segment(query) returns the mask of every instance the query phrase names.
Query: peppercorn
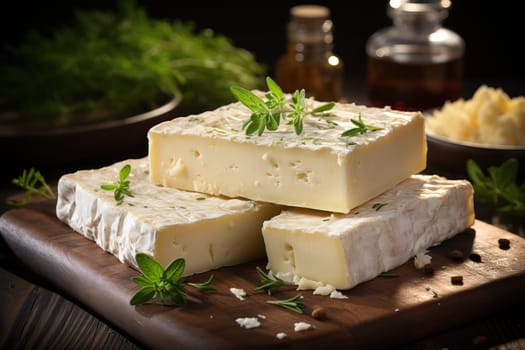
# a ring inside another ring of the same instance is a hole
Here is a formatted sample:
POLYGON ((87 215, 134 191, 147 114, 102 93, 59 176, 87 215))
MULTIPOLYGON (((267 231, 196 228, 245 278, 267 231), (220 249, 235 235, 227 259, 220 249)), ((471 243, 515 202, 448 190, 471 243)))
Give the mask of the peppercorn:
POLYGON ((482 260, 480 255, 476 253, 471 253, 469 257, 470 260, 477 263, 480 263, 482 260))
POLYGON ((314 307, 312 311, 311 316, 316 319, 321 320, 326 318, 326 311, 323 307, 317 306, 315 307, 314 307))
POLYGON ((503 250, 507 250, 510 249, 510 240, 505 238, 502 238, 498 239, 499 248, 503 250))
POLYGON ((451 276, 451 283, 454 285, 463 285, 463 276, 459 275, 455 276, 451 276))

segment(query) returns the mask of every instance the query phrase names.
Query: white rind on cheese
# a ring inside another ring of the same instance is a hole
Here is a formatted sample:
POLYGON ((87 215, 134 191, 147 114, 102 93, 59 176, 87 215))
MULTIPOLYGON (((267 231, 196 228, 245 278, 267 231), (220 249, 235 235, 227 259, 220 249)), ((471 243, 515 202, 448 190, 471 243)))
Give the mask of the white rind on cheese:
POLYGON ((75 231, 96 242, 100 247, 116 256, 120 261, 137 269, 135 255, 139 252, 150 254, 165 268, 174 258, 184 258, 186 264, 185 275, 206 271, 224 266, 229 266, 264 257, 265 253, 261 232, 262 222, 280 212, 279 206, 247 200, 222 198, 157 186, 150 183, 148 177, 148 158, 126 160, 104 168, 92 170, 84 170, 62 176, 58 184, 57 217, 75 231), (123 203, 118 206, 113 195, 113 191, 101 190, 100 185, 116 183, 120 169, 126 164, 131 164, 130 187, 133 197, 126 196, 123 203))
POLYGON ((338 289, 349 289, 380 274, 406 262, 417 254, 463 231, 474 223, 473 189, 467 180, 450 180, 434 175, 413 175, 402 183, 370 201, 354 209, 348 214, 332 214, 324 212, 291 208, 265 222, 263 226, 263 233, 269 265, 273 274, 279 275, 294 274, 296 281, 299 277, 332 285, 338 289), (375 203, 384 204, 381 208, 373 207, 375 203))
MULTIPOLYGON (((387 190, 413 174, 420 172, 426 165, 426 141, 423 116, 419 113, 404 112, 347 104, 337 103, 329 116, 319 117, 305 116, 303 134, 296 135, 293 127, 284 120, 277 131, 267 131, 261 136, 254 135, 246 136, 242 126, 252 113, 244 106, 238 102, 202 114, 176 118, 159 124, 148 131, 151 180, 155 184, 216 195, 239 197, 285 205, 344 213, 387 190), (344 131, 355 127, 351 120, 360 116, 366 124, 384 129, 351 137, 340 137, 344 131)), ((323 103, 307 98, 308 108, 314 108, 323 103)))

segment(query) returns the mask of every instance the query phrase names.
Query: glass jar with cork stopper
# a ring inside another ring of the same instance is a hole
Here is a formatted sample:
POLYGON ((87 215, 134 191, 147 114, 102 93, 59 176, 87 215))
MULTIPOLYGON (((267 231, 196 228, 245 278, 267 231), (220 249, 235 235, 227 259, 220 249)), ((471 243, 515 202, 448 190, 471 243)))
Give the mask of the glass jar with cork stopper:
POLYGON ((442 26, 442 22, 448 15, 451 4, 451 0, 390 0, 386 11, 393 22, 393 26, 376 31, 367 41, 366 49, 368 64, 367 86, 369 102, 372 106, 381 107, 388 105, 395 109, 412 111, 439 108, 447 101, 454 101, 462 96, 464 41, 457 33, 442 26))
POLYGON ((339 101, 343 94, 343 61, 333 53, 333 24, 330 18, 330 11, 327 7, 318 5, 299 5, 290 8, 290 19, 287 26, 287 50, 277 61, 275 71, 275 79, 284 92, 290 93, 304 88, 307 96, 311 96, 321 101, 339 101))

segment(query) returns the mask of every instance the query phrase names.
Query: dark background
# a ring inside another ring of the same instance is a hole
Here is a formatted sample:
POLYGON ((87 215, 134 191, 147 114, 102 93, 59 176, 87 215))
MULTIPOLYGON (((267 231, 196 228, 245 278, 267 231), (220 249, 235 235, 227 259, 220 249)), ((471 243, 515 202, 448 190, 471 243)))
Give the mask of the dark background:
MULTIPOLYGON (((137 2, 151 17, 194 22, 198 29, 209 28, 230 38, 236 46, 252 51, 258 61, 266 65, 271 75, 278 56, 285 50, 286 27, 290 6, 302 3, 314 3, 326 5, 332 10, 332 19, 334 23, 334 52, 344 60, 347 82, 362 81, 366 74, 365 46, 367 38, 377 30, 392 24, 386 13, 387 1, 281 1, 213 2, 209 4, 198 1, 142 1, 137 2)), ((523 82, 525 75, 523 49, 525 41, 523 2, 506 0, 496 2, 458 0, 453 2, 448 18, 444 22, 444 26, 455 31, 465 39, 466 45, 464 76, 467 81, 501 86, 513 95, 522 94, 521 87, 516 81, 523 82)), ((30 28, 48 33, 54 27, 72 21, 75 9, 96 9, 110 10, 116 8, 116 2, 96 0, 56 1, 19 1, 0 11, 0 39, 3 44, 16 44, 30 28)))

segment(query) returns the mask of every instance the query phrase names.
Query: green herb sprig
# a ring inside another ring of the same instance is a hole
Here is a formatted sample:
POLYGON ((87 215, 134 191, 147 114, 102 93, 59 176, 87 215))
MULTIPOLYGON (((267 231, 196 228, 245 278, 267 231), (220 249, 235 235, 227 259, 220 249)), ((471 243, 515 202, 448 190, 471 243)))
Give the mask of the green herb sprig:
POLYGON ((284 285, 284 281, 276 276, 271 276, 264 271, 259 267, 257 265, 256 269, 261 279, 261 284, 257 287, 254 289, 257 291, 265 290, 269 296, 272 294, 273 290, 283 285, 284 285))
POLYGON ((164 270, 161 265, 150 256, 143 253, 137 253, 136 258, 137 263, 144 276, 134 277, 131 279, 141 287, 130 300, 130 305, 135 305, 144 303, 153 299, 162 302, 169 302, 178 306, 186 304, 186 295, 183 284, 182 276, 185 266, 185 260, 181 258, 175 260, 164 270))
POLYGON ((20 187, 26 190, 25 194, 23 199, 19 201, 11 200, 7 200, 6 203, 13 206, 22 206, 28 204, 34 195, 38 195, 48 199, 55 199, 56 197, 55 193, 47 183, 43 175, 39 171, 32 167, 28 170, 24 169, 22 173, 19 177, 12 180, 12 184, 20 187))
POLYGON ((120 169, 119 174, 119 181, 115 184, 105 184, 101 185, 101 189, 107 190, 114 191, 114 197, 118 205, 122 204, 125 195, 130 197, 134 197, 133 196, 129 189, 130 185, 130 181, 127 179, 131 172, 131 165, 127 164, 120 169))
POLYGON ((525 218, 525 180, 518 186, 517 180, 519 165, 517 159, 511 158, 502 163, 500 166, 491 166, 487 168, 487 174, 486 176, 477 163, 473 160, 469 159, 466 164, 467 173, 472 182, 474 190, 474 198, 477 202, 487 204, 493 206, 497 212, 521 218, 525 218))
POLYGON ((291 298, 282 300, 271 300, 267 301, 267 303, 274 304, 285 308, 301 314, 303 313, 303 310, 302 310, 305 306, 303 302, 301 301, 302 297, 300 294, 297 295, 291 298))
POLYGON ((341 136, 344 137, 357 136, 355 135, 365 134, 366 132, 382 130, 383 128, 371 125, 366 124, 363 122, 361 114, 360 115, 359 113, 357 121, 356 119, 351 119, 351 121, 356 127, 347 130, 342 133, 341 136))
MULTIPOLYGON (((160 264, 152 257, 143 253, 137 253, 136 258, 137 263, 144 276, 133 277, 132 280, 141 287, 131 298, 130 303, 132 305, 142 304, 152 300, 164 303, 170 303, 174 305, 179 306, 186 304, 187 300, 187 295, 184 287, 183 274, 185 267, 185 260, 181 258, 176 259, 164 270, 160 264)), ((215 292, 215 288, 211 286, 214 276, 212 273, 206 282, 200 283, 186 283, 204 293, 215 292)))
POLYGON ((311 110, 307 110, 306 105, 305 89, 297 90, 292 94, 291 101, 287 102, 284 94, 281 88, 270 77, 266 77, 266 83, 269 91, 265 95, 266 101, 259 97, 249 90, 239 86, 231 86, 230 90, 239 101, 252 111, 252 113, 248 120, 243 124, 243 129, 247 135, 251 135, 256 132, 260 137, 266 129, 272 131, 278 130, 281 120, 288 119, 288 124, 293 124, 295 132, 299 136, 303 130, 303 119, 306 115, 319 116, 324 114, 335 106, 335 102, 329 102, 311 110))
POLYGON ((372 207, 375 211, 379 211, 380 210, 389 203, 374 203, 372 206, 372 207))

